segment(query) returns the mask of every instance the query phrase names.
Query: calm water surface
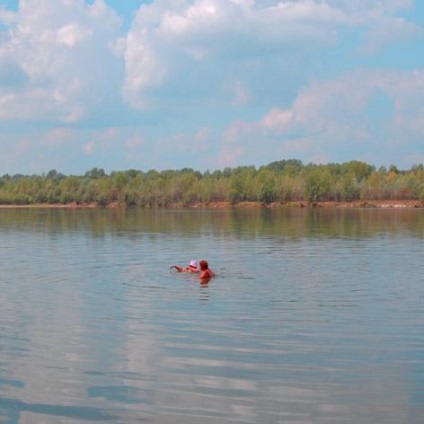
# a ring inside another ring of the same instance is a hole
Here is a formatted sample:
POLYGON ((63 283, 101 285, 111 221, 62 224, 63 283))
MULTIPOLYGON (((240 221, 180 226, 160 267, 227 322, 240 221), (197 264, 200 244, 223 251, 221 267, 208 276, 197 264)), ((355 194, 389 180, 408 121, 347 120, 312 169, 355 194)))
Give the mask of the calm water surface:
POLYGON ((423 424, 424 413, 424 210, 311 210, 296 209, 281 211, 217 211, 0 210, 0 424, 82 424, 95 422, 168 424, 251 423, 423 424), (207 258, 218 277, 203 286, 193 276, 169 273, 169 264, 184 265, 191 259, 207 258))

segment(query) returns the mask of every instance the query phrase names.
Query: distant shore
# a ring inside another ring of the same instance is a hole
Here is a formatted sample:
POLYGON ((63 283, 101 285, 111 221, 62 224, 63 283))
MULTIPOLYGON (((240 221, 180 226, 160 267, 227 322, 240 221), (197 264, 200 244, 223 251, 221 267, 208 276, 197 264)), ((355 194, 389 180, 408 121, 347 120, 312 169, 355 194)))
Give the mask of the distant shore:
MULTIPOLYGON (((292 208, 394 208, 398 209, 403 208, 424 208, 424 202, 417 200, 360 200, 362 201, 345 202, 329 201, 312 203, 304 201, 288 202, 275 202, 266 205, 260 202, 241 202, 234 204, 227 202, 198 202, 187 205, 179 203, 171 204, 165 207, 167 209, 269 209, 292 208)), ((128 208, 124 205, 119 203, 112 203, 105 206, 100 206, 95 203, 87 203, 79 204, 75 203, 59 204, 50 204, 44 203, 42 204, 12 205, 0 205, 0 209, 34 209, 38 208, 53 209, 97 209, 104 208, 108 209, 117 208, 128 208)), ((133 207, 138 209, 138 206, 133 207)))

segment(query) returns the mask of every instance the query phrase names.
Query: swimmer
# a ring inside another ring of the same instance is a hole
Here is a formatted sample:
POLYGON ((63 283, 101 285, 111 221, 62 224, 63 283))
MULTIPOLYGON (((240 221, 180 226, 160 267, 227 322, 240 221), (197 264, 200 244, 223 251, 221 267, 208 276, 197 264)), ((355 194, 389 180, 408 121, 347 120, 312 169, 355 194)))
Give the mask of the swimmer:
POLYGON ((171 266, 170 269, 175 269, 178 271, 176 272, 195 273, 199 273, 199 265, 198 261, 194 260, 191 260, 188 266, 184 268, 184 267, 176 265, 171 266))
POLYGON ((199 277, 199 279, 204 280, 208 280, 214 277, 215 276, 214 272, 210 269, 209 270, 209 265, 207 261, 205 260, 201 260, 199 264, 200 264, 200 269, 201 273, 199 277))

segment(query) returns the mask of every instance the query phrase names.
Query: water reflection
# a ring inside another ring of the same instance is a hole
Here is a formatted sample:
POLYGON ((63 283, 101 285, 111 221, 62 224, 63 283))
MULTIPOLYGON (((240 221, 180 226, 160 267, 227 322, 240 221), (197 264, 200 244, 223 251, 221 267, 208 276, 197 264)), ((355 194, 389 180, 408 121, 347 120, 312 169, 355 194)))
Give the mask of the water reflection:
POLYGON ((202 302, 207 302, 209 299, 209 291, 208 284, 209 286, 209 281, 203 282, 205 283, 200 282, 199 293, 199 301, 202 302))
MULTIPOLYGON (((3 422, 17 423, 24 422, 32 422, 30 421, 21 421, 22 416, 29 411, 32 415, 53 416, 56 420, 59 418, 71 418, 77 420, 83 419, 85 422, 98 421, 116 421, 118 418, 100 409, 91 407, 71 406, 66 406, 50 404, 34 404, 23 402, 18 399, 14 399, 0 398, 0 417, 3 422), (8 411, 8 415, 2 413, 3 409, 8 411)), ((48 422, 44 418, 42 422, 48 422)))
POLYGON ((361 422, 420 423, 423 417, 424 359, 423 211, 308 211, 300 210, 278 211, 40 211, 36 210, 0 211, 0 286, 0 422, 8 424, 110 422, 197 423, 235 422, 250 423, 361 422), (168 273, 168 265, 194 257, 207 259, 218 276, 204 286, 194 276, 168 273))
POLYGON ((234 234, 250 236, 258 234, 282 235, 293 238, 297 238, 313 236, 358 238, 367 235, 372 236, 379 233, 400 234, 407 231, 413 236, 424 237, 424 209, 346 209, 342 208, 318 209, 290 208, 280 210, 265 209, 245 210, 232 209, 228 210, 151 210, 129 209, 95 210, 32 209, 0 210, 0 227, 5 231, 37 231, 53 234, 74 231, 88 231, 91 235, 100 237, 112 231, 117 236, 121 234, 130 237, 141 233, 152 234, 196 235, 200 233, 204 235, 230 232, 234 234))

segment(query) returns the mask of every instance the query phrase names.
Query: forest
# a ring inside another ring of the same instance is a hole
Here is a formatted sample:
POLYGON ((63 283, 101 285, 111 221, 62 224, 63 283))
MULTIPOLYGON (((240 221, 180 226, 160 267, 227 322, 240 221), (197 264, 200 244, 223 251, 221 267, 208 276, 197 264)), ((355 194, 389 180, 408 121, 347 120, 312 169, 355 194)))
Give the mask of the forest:
POLYGON ((144 171, 132 169, 107 173, 102 168, 93 168, 82 175, 65 175, 53 169, 43 175, 4 175, 0 177, 0 205, 70 204, 94 204, 98 206, 107 206, 112 204, 150 208, 181 206, 188 206, 195 203, 229 202, 233 205, 242 202, 260 202, 266 205, 273 203, 307 202, 310 204, 329 201, 342 202, 388 200, 413 200, 424 202, 424 164, 415 165, 408 170, 400 170, 394 165, 379 168, 360 161, 352 161, 340 164, 333 163, 324 165, 312 164, 305 164, 296 159, 273 161, 266 166, 242 166, 220 170, 200 172, 190 168, 158 171, 154 170, 144 171))

